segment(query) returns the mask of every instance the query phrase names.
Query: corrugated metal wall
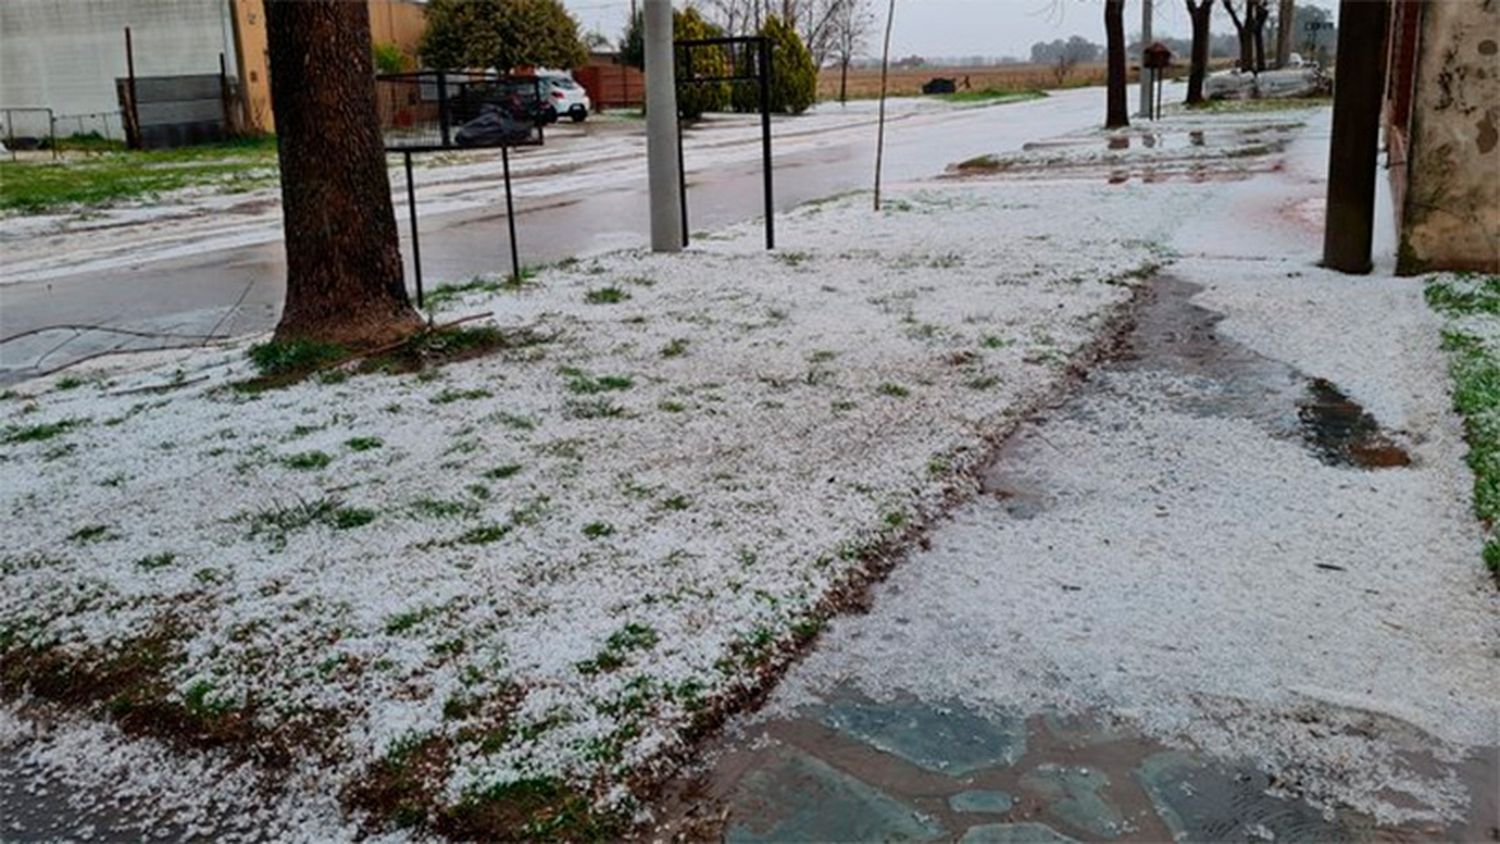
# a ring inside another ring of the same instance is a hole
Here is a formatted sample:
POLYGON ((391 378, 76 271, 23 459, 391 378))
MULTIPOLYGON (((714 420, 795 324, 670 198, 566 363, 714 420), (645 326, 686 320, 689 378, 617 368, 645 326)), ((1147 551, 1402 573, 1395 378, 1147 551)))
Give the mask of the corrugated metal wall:
POLYGON ((68 119, 72 115, 118 114, 114 79, 127 75, 123 28, 132 27, 137 75, 218 74, 221 51, 232 75, 236 66, 227 0, 3 0, 0 4, 0 105, 51 107, 59 117, 59 133, 72 131, 78 126, 92 126, 95 121, 68 119))

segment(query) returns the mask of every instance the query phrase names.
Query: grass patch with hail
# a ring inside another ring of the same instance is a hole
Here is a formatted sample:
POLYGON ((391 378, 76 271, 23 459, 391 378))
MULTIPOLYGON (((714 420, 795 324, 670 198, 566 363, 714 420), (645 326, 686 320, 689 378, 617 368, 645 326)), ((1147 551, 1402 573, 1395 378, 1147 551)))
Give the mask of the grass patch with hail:
POLYGON ((1500 584, 1500 469, 1500 275, 1443 275, 1430 278, 1424 291, 1429 305, 1448 320, 1442 334, 1442 346, 1449 355, 1454 409, 1462 415, 1469 451, 1466 459, 1474 475, 1473 509, 1487 531, 1482 557, 1489 570, 1500 584))

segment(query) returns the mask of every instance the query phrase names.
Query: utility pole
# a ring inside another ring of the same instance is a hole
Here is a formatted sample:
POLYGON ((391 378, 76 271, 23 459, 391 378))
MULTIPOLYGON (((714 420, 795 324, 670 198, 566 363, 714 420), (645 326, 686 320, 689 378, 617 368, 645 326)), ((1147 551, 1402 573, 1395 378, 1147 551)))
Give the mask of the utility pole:
POLYGON ((1290 56, 1293 49, 1293 40, 1295 17, 1295 0, 1280 0, 1278 8, 1277 57, 1277 68, 1285 68, 1289 66, 1290 56))
POLYGON ((1140 115, 1149 118, 1152 113, 1153 96, 1150 75, 1146 72, 1145 63, 1145 49, 1153 43, 1152 27, 1153 19, 1153 0, 1142 0, 1141 56, 1140 61, 1139 88, 1140 115))
POLYGON ((1386 31, 1389 12, 1387 0, 1340 0, 1339 18, 1323 261, 1324 266, 1350 274, 1370 273, 1376 183, 1378 164, 1379 121, 1385 84, 1386 31))
POLYGON ((678 117, 675 83, 672 6, 670 0, 644 0, 644 51, 646 84, 648 179, 652 251, 657 252, 676 252, 682 249, 682 212, 679 193, 681 175, 677 145, 678 117))

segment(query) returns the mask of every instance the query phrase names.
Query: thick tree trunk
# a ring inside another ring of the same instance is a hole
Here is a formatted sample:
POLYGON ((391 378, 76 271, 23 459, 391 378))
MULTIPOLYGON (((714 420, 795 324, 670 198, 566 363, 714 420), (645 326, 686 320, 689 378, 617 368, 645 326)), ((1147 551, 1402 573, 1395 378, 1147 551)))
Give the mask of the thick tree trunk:
POLYGON ((367 4, 340 0, 270 0, 265 4, 274 117, 277 128, 287 262, 286 299, 276 339, 311 338, 362 349, 388 343, 421 327, 421 318, 411 307, 406 291, 374 90, 367 4))
POLYGON ((1247 6, 1247 14, 1246 28, 1251 32, 1253 49, 1253 68, 1258 73, 1265 71, 1266 67, 1265 52, 1265 28, 1269 13, 1268 0, 1250 0, 1247 6))
POLYGON ((1185 0, 1192 24, 1192 40, 1190 66, 1186 102, 1189 106, 1204 102, 1203 89, 1209 60, 1210 42, 1210 23, 1213 0, 1201 0, 1196 4, 1191 0, 1185 0))
POLYGON ((1105 0, 1104 15, 1107 40, 1107 108, 1106 129, 1129 126, 1126 88, 1127 82, 1126 49, 1123 19, 1125 0, 1105 0))
POLYGON ((1295 20, 1295 0, 1280 0, 1278 12, 1277 47, 1277 68, 1284 68, 1288 67, 1293 49, 1293 44, 1295 20))
POLYGON ((1235 28, 1239 51, 1238 68, 1242 71, 1254 71, 1254 59, 1253 40, 1249 26, 1249 21, 1252 11, 1251 6, 1252 0, 1246 0, 1246 16, 1242 19, 1237 13, 1232 0, 1224 0, 1224 5, 1235 28))

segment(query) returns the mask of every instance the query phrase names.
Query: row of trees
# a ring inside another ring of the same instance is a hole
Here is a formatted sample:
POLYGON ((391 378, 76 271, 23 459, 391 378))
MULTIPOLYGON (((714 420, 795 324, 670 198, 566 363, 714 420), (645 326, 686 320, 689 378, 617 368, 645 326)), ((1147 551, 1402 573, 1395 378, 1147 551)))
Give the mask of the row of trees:
MULTIPOLYGON (((1327 23, 1330 16, 1326 10, 1310 6, 1296 6, 1293 0, 1279 0, 1278 9, 1273 13, 1270 0, 1220 0, 1234 26, 1238 48, 1238 67, 1260 73, 1268 68, 1265 35, 1269 23, 1277 33, 1277 63, 1283 67, 1289 61, 1295 31, 1327 23)), ((1108 55, 1107 128, 1129 125, 1126 91, 1126 47, 1124 29, 1124 0, 1105 0, 1104 12, 1108 55)), ((1189 75, 1186 103, 1192 105, 1203 102, 1203 88, 1213 44, 1210 26, 1214 0, 1184 0, 1192 26, 1189 75)), ((1073 42, 1055 41, 1052 45, 1038 44, 1033 46, 1034 60, 1039 47, 1051 51, 1057 44, 1067 49, 1073 42)), ((1058 60, 1066 60, 1065 49, 1058 60)), ((1084 41, 1076 35, 1072 41, 1084 41)))

